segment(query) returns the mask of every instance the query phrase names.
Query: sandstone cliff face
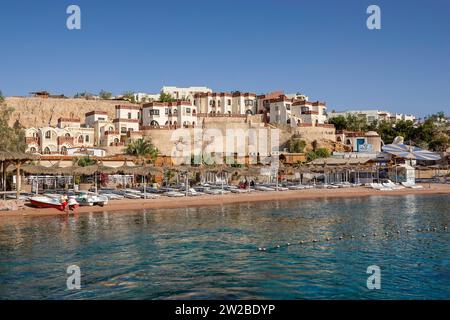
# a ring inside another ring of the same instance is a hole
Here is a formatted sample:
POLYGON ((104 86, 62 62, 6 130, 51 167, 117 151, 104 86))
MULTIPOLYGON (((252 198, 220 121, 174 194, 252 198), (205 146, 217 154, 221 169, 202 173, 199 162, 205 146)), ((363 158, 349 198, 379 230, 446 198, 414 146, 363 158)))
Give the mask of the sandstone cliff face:
POLYGON ((115 105, 122 104, 130 104, 119 101, 96 100, 74 99, 40 98, 22 97, 9 97, 5 99, 6 105, 15 109, 10 120, 11 125, 17 120, 26 128, 32 127, 55 126, 59 117, 71 118, 80 118, 82 124, 84 123, 85 113, 92 111, 107 111, 109 119, 113 119, 115 114, 115 105))

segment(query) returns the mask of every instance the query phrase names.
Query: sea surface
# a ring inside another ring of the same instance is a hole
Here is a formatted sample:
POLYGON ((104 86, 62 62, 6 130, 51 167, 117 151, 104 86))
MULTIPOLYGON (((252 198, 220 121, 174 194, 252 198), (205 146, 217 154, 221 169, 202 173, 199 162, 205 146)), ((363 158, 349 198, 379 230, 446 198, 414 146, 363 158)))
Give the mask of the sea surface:
POLYGON ((12 219, 0 219, 0 299, 450 299, 450 235, 446 227, 450 221, 450 197, 441 195, 432 196, 409 195, 400 197, 373 196, 365 198, 328 199, 249 203, 210 207, 137 211, 116 213, 107 212, 67 217, 35 217, 12 219), (67 268, 72 265, 79 266, 81 274, 81 289, 68 290, 66 283, 68 277, 67 268), (367 289, 368 266, 378 266, 380 270, 380 289, 367 289))

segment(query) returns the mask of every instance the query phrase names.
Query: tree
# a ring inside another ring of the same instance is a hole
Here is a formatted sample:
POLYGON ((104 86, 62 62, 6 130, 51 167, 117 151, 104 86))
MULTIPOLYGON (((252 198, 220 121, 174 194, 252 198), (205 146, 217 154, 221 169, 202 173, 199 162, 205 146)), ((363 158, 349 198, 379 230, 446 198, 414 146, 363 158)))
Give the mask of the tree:
POLYGON ((161 93, 159 99, 160 102, 172 102, 176 100, 169 94, 167 93, 161 93))
POLYGON ((346 119, 346 129, 350 131, 361 131, 365 130, 365 125, 366 127, 367 123, 366 119, 357 115, 351 114, 347 114, 346 119))
POLYGON ((318 149, 308 152, 306 156, 308 162, 312 161, 318 158, 327 158, 331 156, 330 151, 326 148, 318 148, 318 149))
POLYGON ((9 124, 14 109, 10 107, 6 107, 3 99, 0 103, 0 150, 2 151, 21 152, 25 152, 26 148, 25 137, 25 132, 22 126, 19 121, 16 121, 12 127, 9 124))
POLYGON ((83 156, 85 157, 80 157, 75 159, 74 162, 75 163, 79 166, 82 167, 91 166, 89 165, 94 165, 98 162, 97 161, 93 159, 88 156, 83 156))
POLYGON ((342 130, 347 129, 347 121, 345 117, 341 115, 339 116, 337 116, 330 119, 328 121, 329 124, 333 124, 335 126, 336 130, 342 130))
POLYGON ((157 157, 158 153, 158 149, 150 142, 152 141, 147 141, 143 139, 138 139, 133 141, 128 144, 125 150, 126 154, 135 156, 139 158, 146 158, 150 157, 152 161, 155 161, 157 157))
POLYGON ((108 91, 101 90, 99 94, 99 97, 104 100, 106 100, 111 99, 112 95, 112 93, 110 92, 106 92, 108 91))
POLYGON ((0 103, 3 103, 5 99, 1 90, 0 91, 0 103))
POLYGON ((305 147, 306 147, 306 142, 303 140, 295 139, 291 139, 289 142, 289 152, 292 153, 301 153, 303 152, 305 147))

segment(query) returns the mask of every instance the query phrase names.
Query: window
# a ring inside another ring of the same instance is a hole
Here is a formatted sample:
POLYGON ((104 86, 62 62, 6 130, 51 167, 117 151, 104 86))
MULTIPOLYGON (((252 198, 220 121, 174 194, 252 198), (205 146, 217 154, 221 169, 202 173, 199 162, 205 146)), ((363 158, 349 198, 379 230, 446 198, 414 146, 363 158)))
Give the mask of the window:
POLYGON ((227 102, 228 106, 231 106, 231 99, 228 99, 227 102))
POLYGON ((35 147, 31 147, 29 151, 31 153, 36 153, 36 148, 35 147))
POLYGON ((45 133, 45 138, 47 139, 51 139, 51 131, 50 130, 45 133))
POLYGON ((98 121, 103 121, 107 118, 101 117, 100 117, 99 116, 98 121))
POLYGON ((210 100, 209 105, 212 106, 213 106, 214 102, 213 100, 210 100))
POLYGON ((178 109, 174 109, 173 112, 174 115, 177 115, 178 111, 178 109))
POLYGON ((168 115, 169 113, 169 109, 167 108, 165 108, 165 115, 168 115))
POLYGON ((149 112, 150 116, 151 115, 159 116, 159 109, 150 109, 149 112))
POLYGON ((67 155, 67 150, 66 146, 62 146, 61 149, 61 154, 66 155, 67 155))
POLYGON ((84 143, 84 139, 83 135, 80 135, 78 139, 78 143, 84 143))
POLYGON ((46 147, 44 150, 44 154, 50 154, 51 153, 49 147, 46 147))
POLYGON ((114 129, 111 125, 109 128, 109 131, 114 131, 114 129))
POLYGON ((219 108, 221 105, 221 101, 218 101, 217 104, 219 108))
POLYGON ((121 127, 121 133, 123 134, 127 132, 127 128, 125 127, 121 127))
POLYGON ((286 110, 290 110, 291 109, 291 105, 290 104, 286 104, 286 110))
POLYGON ((70 136, 69 132, 68 134, 67 132, 65 135, 66 138, 69 138, 70 136))
POLYGON ((132 117, 132 115, 130 111, 128 114, 128 119, 131 119, 132 117))
POLYGON ((186 113, 190 114, 191 112, 191 108, 186 108, 186 113))
POLYGON ((89 142, 89 135, 86 135, 85 137, 85 141, 88 142, 89 142))
POLYGON ((254 102, 253 104, 253 100, 245 100, 245 106, 253 106, 254 102))
POLYGON ((133 132, 135 130, 132 128, 128 128, 128 132, 133 132))
POLYGON ((119 139, 117 138, 115 138, 114 141, 115 144, 118 144, 119 143, 119 139))

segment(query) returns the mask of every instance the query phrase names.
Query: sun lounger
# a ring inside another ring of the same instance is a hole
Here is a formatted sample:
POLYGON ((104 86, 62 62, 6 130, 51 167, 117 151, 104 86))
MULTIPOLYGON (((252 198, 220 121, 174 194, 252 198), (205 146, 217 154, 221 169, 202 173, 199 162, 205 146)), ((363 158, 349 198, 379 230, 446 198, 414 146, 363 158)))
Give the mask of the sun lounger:
POLYGON ((400 183, 405 187, 407 188, 418 189, 423 189, 423 186, 414 184, 415 183, 405 182, 400 183))

